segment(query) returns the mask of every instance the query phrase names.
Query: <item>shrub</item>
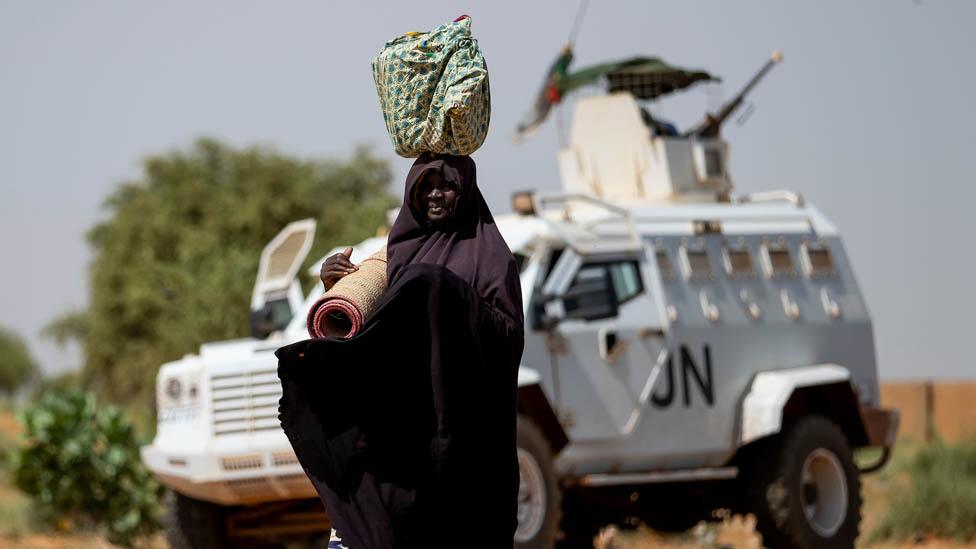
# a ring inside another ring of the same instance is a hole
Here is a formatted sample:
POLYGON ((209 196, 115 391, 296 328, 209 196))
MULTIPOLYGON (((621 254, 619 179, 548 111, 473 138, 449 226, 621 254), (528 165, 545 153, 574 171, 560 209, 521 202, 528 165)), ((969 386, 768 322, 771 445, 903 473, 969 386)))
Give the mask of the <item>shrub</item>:
POLYGON ((113 543, 130 544, 137 538, 158 528, 160 521, 162 488, 151 475, 140 460, 138 445, 132 426, 116 407, 97 407, 94 395, 79 390, 49 391, 22 413, 26 439, 23 446, 13 454, 13 477, 18 488, 32 496, 39 518, 50 523, 77 527, 96 526, 105 528, 108 537, 113 543))
POLYGON ((900 463, 896 463, 894 474, 905 473, 909 478, 907 494, 890 494, 888 511, 872 535, 873 540, 906 538, 921 534, 952 538, 967 541, 976 539, 976 440, 965 443, 953 444, 937 442, 919 449, 914 455, 900 463))

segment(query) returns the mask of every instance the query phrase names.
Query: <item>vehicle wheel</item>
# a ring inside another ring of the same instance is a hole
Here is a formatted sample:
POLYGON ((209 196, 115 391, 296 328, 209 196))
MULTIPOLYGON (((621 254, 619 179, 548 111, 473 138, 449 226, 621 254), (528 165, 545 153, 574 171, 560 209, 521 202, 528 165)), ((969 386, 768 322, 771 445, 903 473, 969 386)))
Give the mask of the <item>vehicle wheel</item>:
POLYGON ((822 416, 808 416, 796 422, 778 438, 771 441, 769 451, 758 455, 750 467, 749 484, 749 505, 757 520, 756 529, 762 534, 765 547, 776 548, 818 549, 823 548, 853 548, 859 531, 861 499, 859 473, 844 433, 835 423, 822 416))
POLYGON ((517 451, 520 476, 518 498, 518 525, 515 534, 516 549, 551 549, 556 541, 560 523, 562 495, 553 466, 553 458, 549 443, 535 425, 527 418, 520 415, 517 419, 517 451))
POLYGON ((167 494, 166 501, 166 514, 163 522, 166 538, 172 549, 205 549, 230 547, 227 537, 225 521, 223 509, 218 505, 208 502, 197 500, 172 491, 167 494))

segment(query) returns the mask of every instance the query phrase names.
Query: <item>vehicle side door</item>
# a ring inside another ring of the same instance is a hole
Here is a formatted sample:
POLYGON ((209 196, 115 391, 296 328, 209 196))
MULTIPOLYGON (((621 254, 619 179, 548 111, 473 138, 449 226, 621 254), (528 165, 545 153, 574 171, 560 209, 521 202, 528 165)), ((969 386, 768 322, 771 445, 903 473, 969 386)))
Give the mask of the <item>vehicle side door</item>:
POLYGON ((642 272, 642 250, 612 255, 569 258, 563 256, 554 268, 545 289, 548 293, 545 316, 551 321, 551 350, 561 415, 572 439, 579 440, 617 437, 630 434, 646 407, 664 348, 662 326, 642 272))

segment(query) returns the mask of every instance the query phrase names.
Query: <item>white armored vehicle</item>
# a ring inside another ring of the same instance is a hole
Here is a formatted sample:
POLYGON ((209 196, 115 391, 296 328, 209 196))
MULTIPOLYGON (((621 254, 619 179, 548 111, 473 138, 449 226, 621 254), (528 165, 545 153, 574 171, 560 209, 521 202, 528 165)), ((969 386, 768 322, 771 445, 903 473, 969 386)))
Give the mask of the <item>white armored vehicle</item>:
MULTIPOLYGON (((729 149, 717 130, 734 105, 686 136, 657 132, 633 94, 626 90, 577 100, 568 146, 558 156, 565 193, 515 193, 514 214, 497 216, 498 225, 520 263, 527 340, 519 376, 519 548, 588 547, 600 526, 641 521, 660 531, 677 531, 733 513, 753 513, 767 547, 853 547, 860 521, 860 474, 883 466, 894 440, 898 414, 880 409, 872 323, 836 226, 798 194, 782 191, 735 197, 727 170, 729 149), (878 462, 858 468, 851 449, 883 448, 878 462)), ((168 537, 176 548, 257 544, 325 530, 329 526, 277 420, 276 348, 306 337, 305 314, 323 286, 302 297, 296 274, 310 247, 315 224, 306 220, 289 225, 265 250, 252 303, 256 338, 206 344, 199 353, 162 366, 157 379, 159 420, 156 440, 142 451, 147 464, 176 494, 171 502, 168 537)), ((385 243, 376 237, 354 247, 354 261, 361 260, 385 243)), ((472 471, 471 498, 479 497, 477 471, 472 471)))

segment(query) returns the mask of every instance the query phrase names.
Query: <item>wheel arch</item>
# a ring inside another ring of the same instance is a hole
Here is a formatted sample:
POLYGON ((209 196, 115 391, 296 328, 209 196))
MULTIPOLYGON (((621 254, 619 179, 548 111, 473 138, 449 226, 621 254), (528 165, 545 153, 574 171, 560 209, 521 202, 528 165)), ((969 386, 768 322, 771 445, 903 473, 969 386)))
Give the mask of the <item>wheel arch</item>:
POLYGON ((843 431, 852 447, 864 446, 870 441, 861 414, 857 395, 851 383, 850 370, 836 364, 820 364, 806 367, 760 372, 755 376, 741 406, 737 443, 740 448, 779 433, 785 426, 805 415, 822 415, 836 422, 843 431))
POLYGON ((528 368, 520 368, 518 374, 517 412, 532 421, 539 429, 550 444, 553 455, 557 454, 568 445, 569 439, 540 383, 540 375, 535 371, 528 368))

